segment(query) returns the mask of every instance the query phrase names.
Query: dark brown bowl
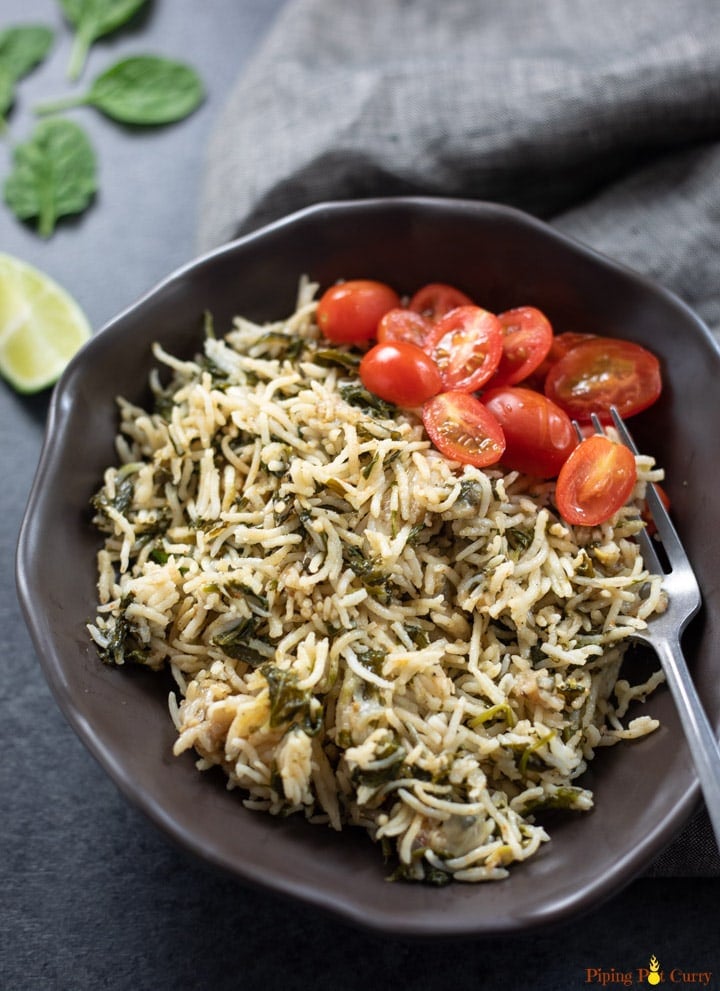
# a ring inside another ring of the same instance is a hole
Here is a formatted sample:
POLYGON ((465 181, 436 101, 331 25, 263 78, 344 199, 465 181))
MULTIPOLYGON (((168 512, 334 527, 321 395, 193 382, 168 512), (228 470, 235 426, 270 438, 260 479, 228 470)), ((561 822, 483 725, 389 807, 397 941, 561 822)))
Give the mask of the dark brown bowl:
POLYGON ((704 610, 690 629, 685 645, 689 664, 713 725, 720 726, 720 680, 712 646, 719 640, 720 501, 716 498, 720 469, 720 352, 705 325, 674 296, 519 211, 491 204, 437 199, 391 199, 321 205, 301 212, 223 247, 177 272, 98 333, 70 365, 54 392, 43 450, 20 535, 17 574, 23 610, 43 669, 60 707, 84 743, 125 794, 182 845, 244 879, 319 905, 359 924, 397 933, 428 935, 475 934, 516 931, 565 918, 599 904, 641 871, 679 831, 699 800, 699 789, 679 721, 667 689, 654 696, 649 708, 663 723, 651 737, 601 752, 586 777, 597 801, 591 814, 555 818, 550 843, 503 882, 474 886, 457 883, 441 889, 387 882, 380 852, 364 834, 348 831, 340 835, 297 819, 276 819, 246 810, 218 776, 198 774, 191 756, 172 757, 173 728, 167 712, 167 679, 142 670, 114 669, 100 663, 84 626, 94 616, 97 536, 90 524, 88 501, 114 457, 117 394, 143 402, 154 339, 173 352, 188 355, 200 347, 204 311, 211 310, 220 329, 237 313, 273 320, 291 311, 302 272, 325 285, 341 277, 378 277, 406 293, 429 281, 452 282, 495 311, 530 302, 546 311, 557 331, 579 330, 626 337, 650 347, 662 360, 666 388, 659 403, 630 424, 640 445, 665 467, 675 518, 705 592, 704 610))

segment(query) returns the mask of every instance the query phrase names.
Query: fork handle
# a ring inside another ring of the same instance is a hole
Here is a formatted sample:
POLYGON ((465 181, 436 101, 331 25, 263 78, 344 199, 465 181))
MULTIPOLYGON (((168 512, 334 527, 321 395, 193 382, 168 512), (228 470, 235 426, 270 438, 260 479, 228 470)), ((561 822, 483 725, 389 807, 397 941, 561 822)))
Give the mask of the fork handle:
POLYGON ((720 848, 720 745, 701 703, 685 662, 679 643, 671 641, 662 641, 655 644, 666 675, 668 684, 676 704, 699 779, 705 802, 717 843, 720 848))

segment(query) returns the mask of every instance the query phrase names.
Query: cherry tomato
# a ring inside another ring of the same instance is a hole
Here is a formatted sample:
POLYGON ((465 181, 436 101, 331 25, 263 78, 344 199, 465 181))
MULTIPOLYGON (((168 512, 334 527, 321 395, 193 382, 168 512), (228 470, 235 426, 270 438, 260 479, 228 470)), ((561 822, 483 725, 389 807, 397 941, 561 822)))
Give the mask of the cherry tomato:
POLYGON ((536 370, 523 382, 530 387, 543 391, 546 378, 549 371, 567 352, 577 345, 597 336, 587 333, 568 331, 553 335, 550 349, 546 357, 536 370))
POLYGON ((560 470, 556 485, 556 505, 564 520, 573 525, 595 526, 608 520, 626 503, 632 492, 637 478, 637 470, 634 456, 628 448, 621 444, 614 442, 604 435, 595 434, 579 443, 560 470))
POLYGON ((383 399, 402 407, 417 407, 440 391, 442 385, 439 371, 435 363, 422 349, 411 343, 403 341, 385 341, 374 346, 363 356, 359 368, 360 378, 367 389, 383 399))
POLYGON ((505 448, 505 439, 501 425, 489 410, 475 397, 465 392, 457 391, 441 392, 426 402, 422 409, 422 417, 425 428, 432 442, 441 453, 452 460, 478 467, 484 467, 500 460, 505 448))
POLYGON ((379 321, 387 311, 400 305, 400 298, 394 290, 383 283, 371 280, 351 280, 331 286, 322 296, 318 303, 316 318, 319 328, 326 338, 334 343, 357 344, 366 342, 375 337, 379 321))
POLYGON ((377 339, 381 342, 389 340, 400 340, 407 341, 422 347, 431 328, 430 322, 420 314, 407 308, 392 308, 385 313, 378 324, 377 333, 377 339))
POLYGON ((547 359, 549 366, 554 364, 561 358, 576 346, 589 340, 593 339, 598 335, 580 332, 566 331, 553 336, 550 350, 548 354, 547 359))
POLYGON ((473 300, 461 291, 454 287, 443 283, 430 283, 419 289, 412 297, 408 305, 410 309, 420 314, 431 322, 435 322, 451 310, 460 306, 473 305, 473 300))
POLYGON ((508 468, 541 478, 554 478, 578 443, 577 435, 567 414, 545 396, 533 390, 517 386, 492 389, 482 395, 482 402, 498 420, 502 426, 506 441, 506 449, 501 459, 508 468))
POLYGON ((549 353, 553 340, 553 331, 550 322, 540 310, 530 306, 523 306, 499 314, 498 318, 503 328, 503 350, 499 365, 489 386, 513 385, 526 379, 543 361, 549 353))
POLYGON ((640 345, 624 340, 602 337, 596 337, 574 347, 550 369, 545 384, 545 393, 574 419, 587 422, 594 411, 604 421, 611 422, 610 407, 614 405, 622 417, 630 416, 645 409, 657 399, 661 391, 660 365, 656 357, 640 345))
POLYGON ((502 354, 503 342, 503 329, 496 315, 473 305, 454 308, 436 322, 425 343, 425 348, 439 366, 444 390, 472 392, 478 389, 488 381, 498 366, 502 354))

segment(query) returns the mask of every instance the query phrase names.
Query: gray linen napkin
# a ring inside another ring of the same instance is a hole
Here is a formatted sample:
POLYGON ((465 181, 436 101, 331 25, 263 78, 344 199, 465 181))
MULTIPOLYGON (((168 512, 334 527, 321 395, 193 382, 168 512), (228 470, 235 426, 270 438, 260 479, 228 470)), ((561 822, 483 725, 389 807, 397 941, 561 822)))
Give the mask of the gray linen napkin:
MULTIPOLYGON (((714 0, 474 0, 289 0, 257 55, 240 77, 221 115, 210 144, 200 206, 199 249, 206 250, 294 210, 322 200, 405 194, 455 196, 498 201, 526 209, 580 240, 654 278, 677 293, 720 334, 720 289, 716 280, 720 248, 720 5, 714 0)), ((720 875, 720 856, 703 810, 649 871, 656 875, 720 875)))

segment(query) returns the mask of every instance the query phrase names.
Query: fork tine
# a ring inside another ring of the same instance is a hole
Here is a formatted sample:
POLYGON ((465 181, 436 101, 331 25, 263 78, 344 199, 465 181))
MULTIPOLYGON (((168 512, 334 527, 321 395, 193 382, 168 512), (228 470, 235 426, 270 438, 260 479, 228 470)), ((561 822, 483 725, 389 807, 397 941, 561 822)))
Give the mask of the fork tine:
MULTIPOLYGON (((637 538, 646 567, 652 572, 659 574, 665 573, 665 569, 658 555, 651 537, 644 527, 637 533, 637 538)), ((639 453, 634 441, 614 407, 611 407, 611 413, 622 442, 635 454, 639 453)), ((605 428, 597 414, 591 413, 591 421, 596 434, 605 435, 605 428)), ((578 421, 573 420, 573 426, 580 442, 584 436, 578 421)), ((663 513, 665 512, 653 488, 652 493, 662 509, 663 513)), ((653 517, 655 517, 655 511, 651 509, 653 517)), ((648 485, 648 494, 652 487, 648 485)))
POLYGON ((599 434, 604 434, 605 432, 604 428, 597 414, 593 412, 591 415, 591 420, 596 433, 599 434))
MULTIPOLYGON (((666 509, 661 500, 654 485, 649 483, 646 492, 647 504, 659 537, 671 562, 675 555, 684 558, 686 557, 683 545, 666 509)), ((636 444, 616 408, 612 406, 611 413, 615 426, 621 439, 635 454, 639 453, 636 444)))
POLYGON ((666 569, 661 560, 654 545, 653 539, 647 531, 644 524, 635 536, 640 548, 641 554, 646 567, 648 571, 655 574, 662 575, 666 573, 666 569))
MULTIPOLYGON (((658 574, 665 574, 665 568, 657 552, 652 538, 644 525, 636 536, 644 562, 649 571, 658 574)), ((634 455, 638 455, 639 451, 632 436, 619 415, 615 407, 611 407, 611 415, 621 441, 632 451, 634 455)), ((646 500, 651 491, 664 514, 665 512, 652 484, 646 487, 646 500)), ((656 514, 658 509, 651 507, 648 499, 648 506, 657 528, 656 514)), ((596 430, 601 426, 599 419, 592 413, 593 420, 596 430)))

